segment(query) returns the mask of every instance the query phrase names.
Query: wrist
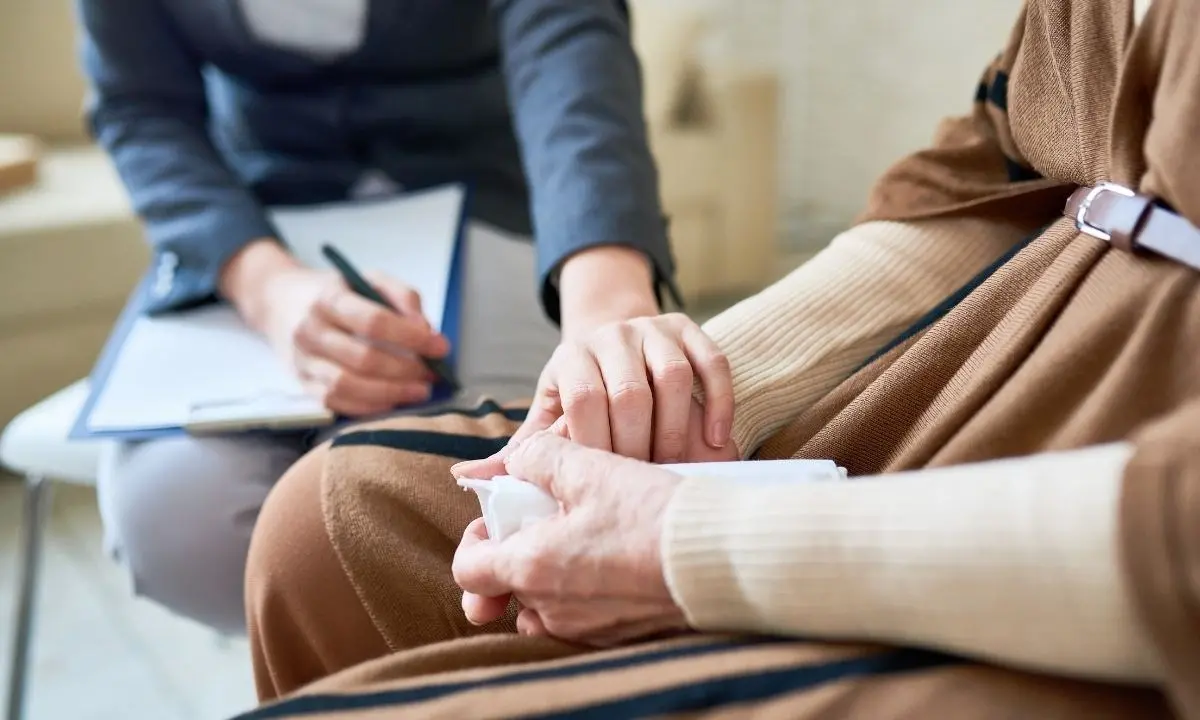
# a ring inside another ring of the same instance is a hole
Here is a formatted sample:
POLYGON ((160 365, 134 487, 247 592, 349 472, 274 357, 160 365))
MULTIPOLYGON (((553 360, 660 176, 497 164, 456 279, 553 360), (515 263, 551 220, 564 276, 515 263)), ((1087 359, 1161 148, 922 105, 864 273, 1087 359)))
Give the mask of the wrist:
POLYGON ((650 260, 642 251, 623 246, 600 246, 586 249, 568 258, 562 265, 558 281, 563 334, 586 330, 601 324, 643 316, 657 315, 660 311, 654 291, 654 271, 650 260))
POLYGON ((272 281, 281 274, 301 267, 298 261, 285 250, 280 243, 271 238, 259 238, 244 246, 226 262, 218 278, 218 290, 221 296, 230 302, 251 327, 262 331, 268 309, 267 294, 272 281))

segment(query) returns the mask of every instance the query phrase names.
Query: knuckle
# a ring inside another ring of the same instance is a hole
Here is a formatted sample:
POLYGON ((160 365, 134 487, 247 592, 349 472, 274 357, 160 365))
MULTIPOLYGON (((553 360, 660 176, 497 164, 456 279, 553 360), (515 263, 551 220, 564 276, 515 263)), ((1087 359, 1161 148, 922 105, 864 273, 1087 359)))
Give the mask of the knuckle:
POLYGON ((339 283, 331 279, 324 283, 317 297, 317 304, 327 309, 331 310, 335 308, 345 288, 339 283))
POLYGON ((643 316, 630 319, 621 324, 628 329, 644 331, 654 327, 659 318, 652 316, 643 316))
POLYGON ((386 313, 381 310, 372 308, 366 312, 363 323, 363 332, 370 337, 377 338, 384 337, 387 331, 388 325, 388 319, 386 313))
POLYGON ((614 322, 602 326, 596 329, 593 336, 595 345, 608 345, 622 343, 630 336, 632 329, 630 325, 626 322, 614 322))
POLYGON ((342 395, 345 392, 348 381, 346 372, 340 368, 331 372, 326 387, 326 392, 327 398, 335 398, 342 395))
POLYGON ((652 392, 646 383, 636 380, 630 379, 617 382, 609 390, 609 399, 614 407, 638 407, 653 401, 652 392))
POLYGON ((516 565, 512 578, 513 589, 520 592, 536 594, 542 588, 546 586, 547 576, 547 566, 543 558, 538 553, 526 551, 520 554, 516 560, 516 565))
POLYGON ((405 287, 398 291, 398 299, 406 304, 414 306, 420 304, 420 294, 411 288, 405 287))
POLYGON ((293 346, 301 349, 308 350, 312 349, 313 341, 313 324, 311 318, 306 318, 292 328, 290 335, 290 339, 293 346))
POLYGON ((350 369, 355 370, 361 373, 368 373, 375 369, 376 363, 375 353, 367 345, 360 343, 354 343, 347 353, 346 364, 350 369))
POLYGON ((686 386, 690 387, 693 379, 693 371, 690 363, 685 358, 675 358, 664 362, 654 368, 653 373, 654 383, 658 385, 671 387, 686 386))
POLYGON ((727 375, 731 372, 731 365, 726 354, 716 349, 706 360, 707 366, 718 372, 727 375))
POLYGON ((598 386, 587 382, 579 382, 574 384, 562 393, 562 404, 565 409, 583 408, 594 404, 602 398, 603 392, 598 386))
POLYGON ((662 430, 660 437, 659 445, 665 451, 677 451, 684 446, 686 439, 686 433, 678 429, 672 428, 662 430))

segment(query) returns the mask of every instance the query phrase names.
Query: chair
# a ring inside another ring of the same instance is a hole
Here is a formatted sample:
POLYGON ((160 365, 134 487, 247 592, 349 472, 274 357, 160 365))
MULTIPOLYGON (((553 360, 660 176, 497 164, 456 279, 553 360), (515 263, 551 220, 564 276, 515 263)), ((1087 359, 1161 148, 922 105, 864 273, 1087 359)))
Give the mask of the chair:
POLYGON ((16 609, 5 720, 22 719, 28 681, 36 595, 46 526, 52 501, 52 482, 63 482, 94 486, 97 472, 100 442, 68 442, 67 435, 87 395, 87 381, 80 381, 58 392, 17 416, 0 434, 0 465, 24 477, 25 490, 16 609))

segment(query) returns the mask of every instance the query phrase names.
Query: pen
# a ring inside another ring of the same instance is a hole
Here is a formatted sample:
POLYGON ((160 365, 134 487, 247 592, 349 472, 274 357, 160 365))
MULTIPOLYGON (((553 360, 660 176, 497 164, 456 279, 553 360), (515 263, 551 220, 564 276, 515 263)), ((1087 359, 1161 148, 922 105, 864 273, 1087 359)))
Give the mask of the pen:
MULTIPOLYGON (((322 253, 338 271, 351 290, 362 297, 399 313, 398 309, 390 303, 358 273, 343 255, 332 246, 325 243, 322 247, 322 253)), ((443 359, 420 356, 426 367, 442 382, 448 385, 453 392, 458 392, 460 386, 451 368, 443 359)))

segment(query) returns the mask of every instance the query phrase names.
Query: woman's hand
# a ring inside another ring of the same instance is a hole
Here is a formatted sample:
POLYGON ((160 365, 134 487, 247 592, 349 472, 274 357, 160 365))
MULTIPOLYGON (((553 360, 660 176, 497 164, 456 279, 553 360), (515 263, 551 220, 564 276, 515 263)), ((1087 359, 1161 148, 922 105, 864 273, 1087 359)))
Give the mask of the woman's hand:
POLYGON ((251 245, 234 258, 222 276, 222 292, 234 302, 249 324, 259 330, 296 372, 308 390, 321 398, 329 409, 348 416, 365 416, 424 401, 430 396, 433 377, 417 356, 444 357, 449 351, 448 340, 433 330, 422 314, 419 295, 410 288, 386 277, 371 277, 372 284, 401 312, 397 313, 351 292, 336 273, 304 268, 272 242, 270 247, 251 245))
POLYGON ((517 442, 565 418, 568 435, 578 443, 632 458, 663 463, 684 461, 689 443, 689 417, 694 408, 693 381, 698 375, 707 396, 699 429, 702 441, 715 451, 729 447, 733 410, 732 380, 727 362, 720 350, 693 321, 680 313, 633 319, 604 325, 577 340, 563 340, 542 373, 528 417, 513 437, 517 442))
POLYGON ((577 445, 550 433, 539 433, 519 445, 505 461, 508 472, 538 485, 561 502, 561 514, 520 530, 500 543, 488 539, 482 519, 474 521, 466 530, 453 562, 454 580, 464 589, 463 609, 469 621, 481 625, 502 617, 512 596, 521 604, 517 630, 526 635, 547 635, 598 646, 608 646, 647 636, 682 631, 688 627, 682 611, 675 604, 665 583, 660 546, 665 510, 681 478, 665 469, 577 445))

